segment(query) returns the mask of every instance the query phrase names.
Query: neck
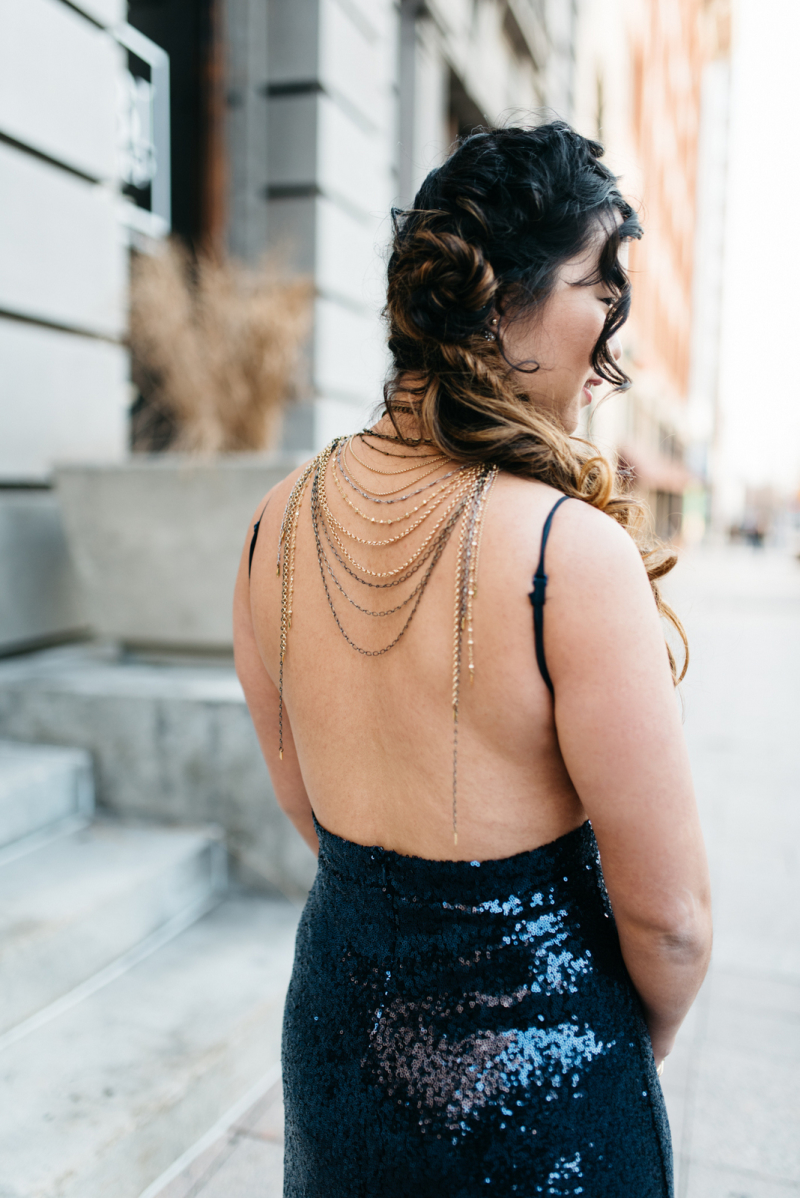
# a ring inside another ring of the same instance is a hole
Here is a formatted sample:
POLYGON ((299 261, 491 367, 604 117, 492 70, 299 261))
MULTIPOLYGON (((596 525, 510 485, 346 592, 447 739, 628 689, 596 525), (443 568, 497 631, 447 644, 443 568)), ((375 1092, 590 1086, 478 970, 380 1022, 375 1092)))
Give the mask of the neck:
POLYGON ((405 375, 401 381, 410 389, 400 387, 394 391, 391 399, 392 417, 385 411, 374 427, 375 431, 388 435, 400 435, 405 439, 411 441, 423 440, 423 436, 418 415, 420 403, 420 395, 416 387, 419 380, 405 375))
POLYGON ((419 420, 410 405, 404 405, 401 400, 399 408, 393 404, 393 411, 394 421, 386 411, 372 427, 375 432, 384 436, 399 436, 411 443, 423 441, 419 420))

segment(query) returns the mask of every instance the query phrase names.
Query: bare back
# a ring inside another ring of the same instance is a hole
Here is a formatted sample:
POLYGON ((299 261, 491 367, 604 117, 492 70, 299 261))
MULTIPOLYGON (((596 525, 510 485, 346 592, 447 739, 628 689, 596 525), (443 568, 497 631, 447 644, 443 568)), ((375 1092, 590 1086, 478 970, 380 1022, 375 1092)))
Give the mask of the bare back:
MULTIPOLYGON (((458 742, 458 849, 454 851, 451 821, 453 755, 452 656, 457 535, 451 537, 406 632, 387 654, 368 657, 353 650, 340 633, 323 585, 306 502, 298 528, 292 626, 284 669, 284 700, 302 775, 314 812, 324 826, 345 838, 423 857, 468 859, 502 857, 542 844, 579 825, 586 818, 558 748, 551 697, 536 666, 530 593, 544 519, 559 495, 545 485, 501 475, 492 489, 485 515, 474 616, 475 682, 462 687, 458 742)), ((275 566, 280 521, 293 478, 276 487, 263 516, 252 571, 252 610, 255 636, 271 678, 278 682, 281 585, 275 566)), ((332 599, 345 632, 373 650, 390 641, 402 625, 408 611, 401 611, 378 629, 349 609, 331 585, 332 599)), ((404 543, 371 557, 375 567, 391 568, 403 562, 404 543)))
MULTIPOLYGON (((307 498, 298 514, 292 618, 283 673, 283 758, 279 756, 281 581, 275 570, 283 511, 297 476, 286 479, 268 495, 250 568, 251 534, 243 547, 234 603, 236 664, 279 803, 312 848, 318 844, 313 819, 344 840, 434 860, 493 861, 545 845, 591 819, 626 964, 643 1002, 657 1053, 666 1053, 704 972, 709 942, 708 874, 686 750, 658 612, 639 553, 628 534, 607 515, 576 499, 560 505, 547 547, 543 642, 554 694, 549 692, 536 661, 530 592, 545 520, 560 495, 542 483, 500 473, 486 505, 473 618, 475 683, 462 686, 458 728, 458 844, 452 837, 454 583, 458 535, 452 536, 434 569, 413 620, 389 653, 370 656, 357 652, 343 638, 323 584, 307 498)), ((373 627, 367 615, 354 618, 330 587, 340 627, 362 648, 374 651, 390 642, 403 626, 402 612, 373 627)), ((378 575, 401 566, 409 550, 400 542, 377 550, 359 544, 361 561, 378 575)))

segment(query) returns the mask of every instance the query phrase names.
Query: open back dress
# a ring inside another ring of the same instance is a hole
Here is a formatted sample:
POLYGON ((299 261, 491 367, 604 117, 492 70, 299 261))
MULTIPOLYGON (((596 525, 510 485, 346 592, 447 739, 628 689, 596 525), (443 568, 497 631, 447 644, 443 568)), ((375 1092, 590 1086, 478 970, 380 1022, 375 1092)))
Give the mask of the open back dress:
MULTIPOLYGON (((673 1192, 670 1130, 642 1009, 624 963, 591 826, 589 822, 544 846, 500 860, 438 862, 343 840, 317 824, 320 862, 301 920, 284 1021, 285 1198, 499 1198, 576 1195, 588 1198, 670 1198, 673 1192)), ((537 663, 552 693, 544 652, 545 548, 555 507, 545 523, 532 596, 537 663)))

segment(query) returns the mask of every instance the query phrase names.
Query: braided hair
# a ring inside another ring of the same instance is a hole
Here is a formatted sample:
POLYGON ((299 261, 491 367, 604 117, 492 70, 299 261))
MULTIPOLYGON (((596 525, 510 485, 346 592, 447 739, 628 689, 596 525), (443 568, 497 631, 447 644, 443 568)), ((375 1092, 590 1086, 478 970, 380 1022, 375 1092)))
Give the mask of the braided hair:
POLYGON ((538 362, 512 363, 504 354, 502 326, 540 311, 551 295, 561 266, 588 249, 600 229, 605 235, 595 275, 585 282, 603 282, 613 299, 591 359, 595 373, 621 392, 632 382, 609 350, 609 342, 628 317, 632 288, 619 256, 622 243, 642 235, 638 217, 618 189, 618 180, 602 161, 603 147, 558 120, 533 127, 507 127, 473 134, 458 145, 442 166, 429 173, 409 210, 393 210, 393 237, 385 312, 392 366, 384 391, 385 408, 402 438, 396 414, 412 395, 421 433, 451 458, 467 463, 487 462, 514 474, 541 481, 610 515, 631 534, 641 553, 659 611, 674 626, 684 645, 685 657, 680 677, 669 644, 667 648, 674 681, 685 676, 689 648, 681 623, 659 594, 658 581, 674 567, 677 556, 648 533, 642 504, 622 486, 609 461, 589 442, 568 434, 544 408, 530 401, 521 376, 538 371, 538 362))

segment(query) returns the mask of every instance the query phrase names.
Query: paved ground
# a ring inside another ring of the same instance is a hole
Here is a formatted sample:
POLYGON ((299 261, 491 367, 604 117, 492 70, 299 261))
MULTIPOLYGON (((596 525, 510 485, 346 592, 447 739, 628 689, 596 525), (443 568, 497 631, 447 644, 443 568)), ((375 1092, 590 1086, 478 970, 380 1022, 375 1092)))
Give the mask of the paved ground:
POLYGON ((672 1121, 678 1177, 677 1198, 783 1198, 800 1193, 800 564, 782 554, 744 549, 687 558, 678 568, 671 591, 685 618, 693 649, 693 663, 683 689, 686 728, 711 863, 716 925, 714 958, 710 974, 665 1071, 664 1083, 672 1121))
MULTIPOLYGON (((715 900, 716 944, 712 969, 666 1069, 664 1081, 673 1129, 677 1171, 677 1198, 789 1198, 800 1193, 800 577, 800 565, 782 554, 745 550, 698 554, 683 561, 669 590, 685 619, 692 642, 693 665, 682 690, 687 731, 712 867, 715 900)), ((277 1087, 163 1192, 162 1198, 276 1198, 281 1194, 280 1101, 277 1087)))
POLYGON ((199 1156, 174 1180, 158 1192, 158 1198, 283 1198, 283 1116, 279 1081, 242 1117, 234 1121, 229 1130, 199 1156))

